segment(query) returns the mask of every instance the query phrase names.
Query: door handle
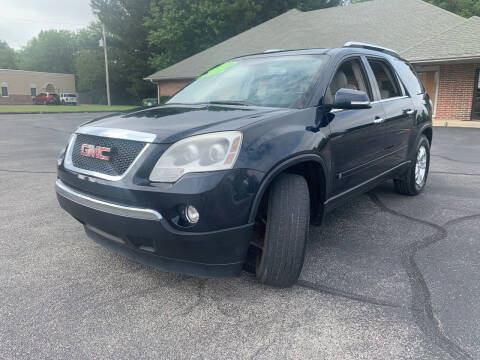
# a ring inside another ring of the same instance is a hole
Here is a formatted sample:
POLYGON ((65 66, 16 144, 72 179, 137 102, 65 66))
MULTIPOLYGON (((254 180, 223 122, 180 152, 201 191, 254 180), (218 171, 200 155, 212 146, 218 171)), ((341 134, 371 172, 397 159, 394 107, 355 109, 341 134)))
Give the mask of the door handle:
POLYGON ((373 122, 373 123, 378 124, 380 124, 384 122, 385 120, 386 119, 376 116, 373 122))
POLYGON ((411 115, 414 114, 415 110, 411 109, 406 109, 408 110, 404 110, 407 115, 411 115))

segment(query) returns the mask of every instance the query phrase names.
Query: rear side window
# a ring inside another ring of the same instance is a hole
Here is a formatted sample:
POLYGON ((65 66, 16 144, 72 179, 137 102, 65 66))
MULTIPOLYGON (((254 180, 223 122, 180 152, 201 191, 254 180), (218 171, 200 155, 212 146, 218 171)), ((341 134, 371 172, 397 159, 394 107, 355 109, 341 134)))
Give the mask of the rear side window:
POLYGON ((398 60, 394 60, 393 64, 402 81, 407 88, 410 94, 415 94, 419 95, 425 93, 424 87, 421 81, 420 81, 416 72, 410 64, 406 62, 398 60))
POLYGON ((402 92, 393 72, 390 67, 385 61, 376 59, 367 59, 373 72, 380 92, 381 100, 385 99, 402 96, 402 92))

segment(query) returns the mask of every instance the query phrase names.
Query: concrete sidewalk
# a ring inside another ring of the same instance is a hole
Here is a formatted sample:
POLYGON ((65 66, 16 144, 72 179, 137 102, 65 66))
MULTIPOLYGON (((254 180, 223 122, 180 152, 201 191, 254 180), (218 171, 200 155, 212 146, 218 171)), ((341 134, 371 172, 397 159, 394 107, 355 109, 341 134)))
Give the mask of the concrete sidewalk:
POLYGON ((438 127, 455 127, 474 128, 480 128, 480 120, 463 121, 459 120, 433 120, 433 126, 438 127))

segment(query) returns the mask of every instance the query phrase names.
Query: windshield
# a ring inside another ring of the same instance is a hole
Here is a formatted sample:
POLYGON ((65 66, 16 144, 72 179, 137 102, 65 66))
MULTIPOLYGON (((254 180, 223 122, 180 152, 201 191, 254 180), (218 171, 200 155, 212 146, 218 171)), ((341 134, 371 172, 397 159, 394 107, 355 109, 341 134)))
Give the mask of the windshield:
POLYGON ((326 55, 289 55, 291 56, 268 57, 249 59, 244 59, 227 62, 212 69, 198 78, 192 83, 172 97, 167 103, 197 104, 202 103, 217 103, 251 105, 278 107, 300 107, 304 104, 305 99, 313 85, 322 67, 326 62, 326 55))

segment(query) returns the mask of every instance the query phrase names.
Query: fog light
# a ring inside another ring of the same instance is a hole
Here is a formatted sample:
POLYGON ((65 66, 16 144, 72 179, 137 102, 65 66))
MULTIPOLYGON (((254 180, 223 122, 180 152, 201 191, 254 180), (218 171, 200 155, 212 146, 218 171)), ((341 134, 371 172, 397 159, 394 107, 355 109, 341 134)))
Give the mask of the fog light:
POLYGON ((185 216, 188 222, 189 222, 192 224, 194 224, 198 222, 199 218, 199 213, 197 209, 193 206, 191 205, 187 205, 185 208, 185 216))

